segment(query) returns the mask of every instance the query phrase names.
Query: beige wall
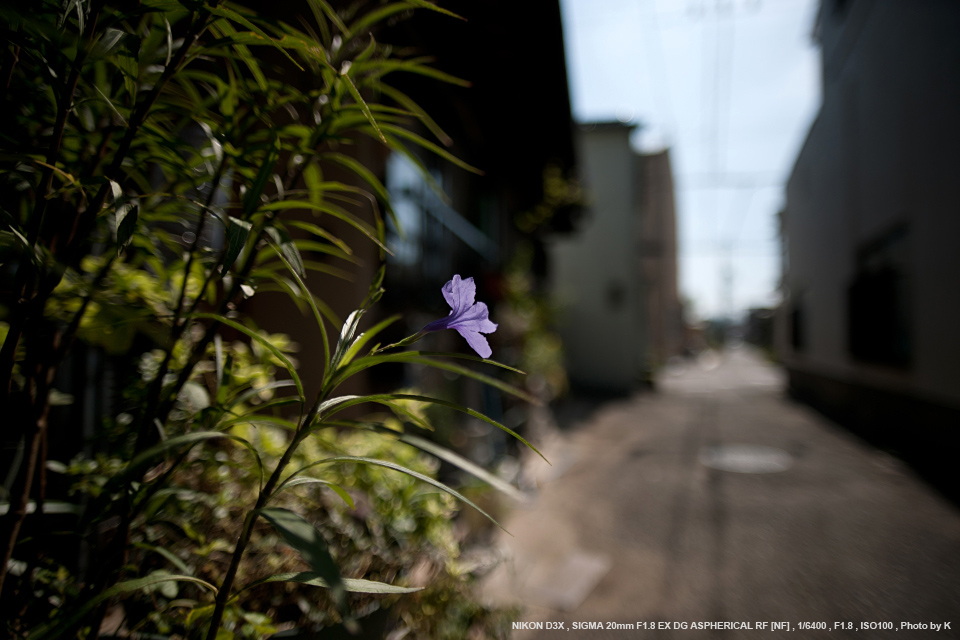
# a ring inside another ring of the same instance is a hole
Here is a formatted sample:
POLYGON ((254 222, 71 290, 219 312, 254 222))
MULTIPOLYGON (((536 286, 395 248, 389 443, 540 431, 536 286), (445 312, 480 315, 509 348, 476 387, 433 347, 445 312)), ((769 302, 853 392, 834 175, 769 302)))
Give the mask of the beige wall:
POLYGON ((628 390, 639 381, 646 366, 646 357, 642 350, 643 325, 642 321, 635 208, 633 152, 629 143, 630 126, 607 124, 580 131, 578 145, 581 174, 588 200, 586 219, 581 221, 579 233, 551 245, 552 291, 561 309, 560 326, 571 380, 585 385, 613 390, 628 390))

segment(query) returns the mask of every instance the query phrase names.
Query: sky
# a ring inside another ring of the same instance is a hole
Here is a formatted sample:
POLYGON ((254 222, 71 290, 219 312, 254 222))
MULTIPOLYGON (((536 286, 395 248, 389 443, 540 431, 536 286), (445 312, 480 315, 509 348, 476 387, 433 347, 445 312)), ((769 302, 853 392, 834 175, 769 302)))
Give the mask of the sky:
POLYGON ((623 120, 640 124, 633 142, 638 151, 670 148, 677 196, 680 291, 695 319, 737 315, 747 308, 776 305, 780 266, 777 213, 783 207, 785 182, 820 104, 819 52, 812 35, 818 0, 561 0, 572 107, 576 122, 623 120))

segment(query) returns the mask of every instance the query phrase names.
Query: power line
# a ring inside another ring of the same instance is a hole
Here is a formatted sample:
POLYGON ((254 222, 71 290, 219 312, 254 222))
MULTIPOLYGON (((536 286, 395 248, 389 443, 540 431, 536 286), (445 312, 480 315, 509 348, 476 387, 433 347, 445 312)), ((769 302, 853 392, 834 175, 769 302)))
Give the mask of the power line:
POLYGON ((666 58, 664 52, 660 26, 654 0, 647 0, 645 4, 649 11, 649 20, 641 19, 641 25, 647 26, 652 25, 649 35, 644 41, 648 49, 648 56, 654 88, 654 100, 658 107, 664 114, 667 122, 666 133, 667 142, 670 143, 677 132, 677 125, 672 104, 668 77, 666 71, 666 58), (657 60, 655 64, 654 60, 655 56, 657 60))

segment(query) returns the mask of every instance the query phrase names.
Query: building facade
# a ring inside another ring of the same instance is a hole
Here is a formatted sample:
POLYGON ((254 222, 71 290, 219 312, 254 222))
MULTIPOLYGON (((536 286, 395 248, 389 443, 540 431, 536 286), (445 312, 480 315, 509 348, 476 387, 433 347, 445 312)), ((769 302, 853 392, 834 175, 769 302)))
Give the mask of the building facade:
POLYGON ((787 369, 792 392, 897 450, 931 451, 946 442, 957 443, 960 423, 960 123, 960 4, 939 0, 823 0, 815 29, 822 49, 823 101, 788 182, 782 229, 784 244, 783 303, 778 316, 776 341, 779 354, 787 369))
POLYGON ((635 126, 617 122, 584 125, 578 133, 579 166, 586 191, 587 213, 576 234, 553 242, 551 248, 552 290, 560 310, 560 325, 571 382, 581 387, 611 392, 624 392, 651 380, 653 369, 680 350, 682 330, 677 285, 676 228, 672 177, 668 151, 646 156, 638 154, 630 147, 630 135, 635 126))

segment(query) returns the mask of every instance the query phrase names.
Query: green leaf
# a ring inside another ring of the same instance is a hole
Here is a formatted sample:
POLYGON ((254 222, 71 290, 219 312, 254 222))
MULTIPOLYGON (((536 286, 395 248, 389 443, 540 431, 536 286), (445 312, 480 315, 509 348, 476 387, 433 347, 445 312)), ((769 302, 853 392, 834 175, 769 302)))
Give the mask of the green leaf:
POLYGON ((275 166, 281 150, 281 143, 279 137, 275 136, 262 163, 255 179, 243 197, 243 208, 244 218, 255 211, 260 203, 260 198, 270 177, 273 173, 275 166))
MULTIPOLYGON (((380 582, 358 579, 343 578, 342 582, 345 590, 349 592, 375 594, 405 594, 419 591, 423 588, 407 587, 400 587, 380 582)), ((255 582, 243 588, 248 589, 261 584, 275 582, 292 582, 325 588, 329 588, 329 583, 318 573, 310 572, 278 574, 255 582)))
MULTIPOLYGON (((127 126, 127 119, 123 115, 106 94, 104 94, 96 84, 92 85, 94 89, 101 98, 116 116, 120 119, 124 126, 127 126)), ((382 132, 380 135, 382 136, 382 132)))
POLYGON ((171 551, 162 547, 157 546, 141 542, 134 542, 133 546, 150 551, 162 556, 167 560, 185 575, 192 575, 193 571, 188 567, 184 561, 171 551))
POLYGON ((265 230, 268 240, 281 257, 286 261, 302 281, 306 276, 302 258, 295 244, 285 230, 277 227, 267 227, 265 230))
POLYGON ((426 452, 459 468, 485 482, 506 495, 521 502, 525 502, 527 498, 521 491, 509 483, 480 466, 452 451, 423 438, 410 434, 403 434, 398 436, 399 440, 426 452))
POLYGON ((365 403, 374 403, 392 407, 395 400, 411 400, 443 406, 466 414, 479 419, 500 429, 517 439, 539 455, 550 464, 540 451, 521 436, 505 426, 481 413, 453 402, 427 396, 408 394, 398 394, 394 393, 360 396, 343 396, 329 400, 323 403, 318 414, 325 419, 346 408, 365 403), (328 409, 332 411, 324 413, 328 409))
POLYGON ((222 6, 214 6, 209 8, 210 12, 222 18, 228 19, 241 25, 249 29, 258 36, 264 39, 267 43, 271 44, 287 57, 299 70, 303 71, 303 68, 289 53, 264 31, 249 19, 241 14, 227 7, 222 6))
POLYGON ((266 348, 276 357, 281 361, 288 372, 297 388, 301 401, 305 400, 302 383, 292 362, 268 340, 261 334, 241 324, 221 315, 206 313, 194 313, 187 316, 198 319, 209 319, 231 327, 243 333, 266 348))
POLYGON ((322 174, 315 162, 310 161, 303 169, 303 177, 307 190, 310 202, 316 205, 321 205, 323 200, 323 190, 322 185, 323 183, 322 174))
POLYGON ((287 509, 281 508, 263 508, 258 513, 271 524, 290 546, 294 547, 307 562, 334 592, 335 598, 342 603, 345 597, 343 584, 339 570, 329 552, 325 541, 317 529, 299 515, 287 509))
MULTIPOLYGON (((310 306, 319 329, 320 329, 322 341, 324 349, 324 361, 325 365, 324 378, 325 380, 328 373, 328 369, 327 365, 330 361, 329 344, 329 338, 327 334, 327 330, 320 310, 325 309, 324 316, 331 317, 332 312, 326 304, 312 294, 298 274, 295 268, 281 252, 278 255, 284 265, 295 279, 297 284, 300 289, 302 299, 306 300, 310 306)), ((302 387, 298 386, 300 393, 302 399, 303 397, 302 387)))
POLYGON ((344 82, 349 92, 357 103, 361 108, 363 114, 367 119, 383 143, 386 145, 387 141, 382 132, 369 107, 362 97, 359 91, 347 73, 347 69, 345 64, 345 68, 341 70, 340 77, 344 82))
POLYGON ((112 28, 107 28, 97 41, 91 50, 89 57, 93 59, 107 55, 120 41, 127 34, 124 31, 112 28))
POLYGON ((309 0, 311 5, 319 6, 327 17, 337 28, 342 33, 347 32, 347 28, 338 14, 325 0, 309 0))
POLYGON ((289 479, 280 485, 274 495, 278 494, 283 491, 304 484, 321 484, 327 486, 341 497, 341 498, 350 509, 355 509, 355 505, 353 499, 343 488, 336 484, 325 480, 309 477, 298 477, 289 479))
POLYGON ((362 370, 387 362, 417 364, 428 366, 469 377, 538 406, 542 404, 538 399, 515 386, 509 384, 503 381, 455 364, 434 359, 426 356, 437 356, 468 360, 490 364, 522 375, 522 371, 495 361, 464 354, 441 352, 431 352, 409 351, 401 353, 382 355, 375 354, 357 358, 347 367, 337 372, 332 380, 333 388, 362 370))
POLYGON ((335 162, 349 169, 362 179, 373 189, 376 196, 383 205, 391 219, 398 228, 400 227, 391 204, 391 199, 387 190, 375 174, 359 161, 344 154, 336 152, 322 153, 321 158, 335 162))
POLYGON ((470 172, 480 175, 484 175, 483 171, 461 160, 441 147, 410 131, 401 127, 389 123, 385 123, 381 125, 382 131, 378 128, 377 132, 380 137, 383 137, 383 130, 406 139, 421 147, 431 151, 439 156, 456 165, 470 172))
POLYGON ((255 426, 266 425, 280 427, 286 430, 293 431, 297 430, 298 424, 289 420, 275 416, 259 414, 245 414, 242 416, 233 418, 219 423, 218 426, 224 428, 239 424, 249 424, 255 426))
MULTIPOLYGON (((362 233, 384 250, 390 252, 378 236, 377 231, 361 220, 336 207, 330 205, 318 204, 308 201, 284 200, 263 205, 262 209, 266 211, 272 211, 305 209, 323 212, 342 220, 362 233)), ((355 189, 344 189, 352 191, 359 191, 355 189)), ((323 183, 329 186, 333 183, 329 183, 323 183)))
POLYGON ((352 312, 347 318, 342 327, 338 342, 331 362, 331 370, 335 370, 339 364, 346 352, 359 324, 360 320, 365 310, 359 309, 352 312))
POLYGON ((413 5, 407 2, 397 2, 382 6, 378 9, 365 14, 352 24, 346 32, 347 37, 351 37, 367 29, 371 26, 395 14, 412 9, 413 5))
POLYGON ((405 0, 415 6, 437 12, 461 20, 467 20, 459 15, 436 5, 425 0, 405 0))
POLYGON ((61 636, 103 602, 119 595, 132 592, 166 582, 189 582, 201 585, 216 594, 218 590, 213 585, 203 580, 190 576, 183 575, 155 574, 147 577, 121 582, 109 588, 87 601, 67 615, 33 629, 27 636, 28 640, 51 640, 61 636))
POLYGON ((391 98, 406 109, 414 114, 438 139, 445 146, 451 146, 453 141, 450 137, 427 113, 422 107, 406 95, 396 89, 385 84, 381 83, 379 86, 380 92, 391 98))
POLYGON ((301 229, 319 237, 326 239, 340 249, 345 255, 353 255, 352 249, 342 240, 318 225, 300 220, 288 220, 287 224, 301 229))
POLYGON ((226 232, 226 240, 227 246, 221 263, 226 271, 232 267, 246 243, 253 225, 249 222, 238 218, 229 217, 226 232))
POLYGON ((399 315, 395 315, 387 318, 378 323, 359 336, 351 345, 341 360, 341 368, 349 364, 360 350, 372 339, 388 326, 402 317, 399 315))
POLYGON ((124 203, 117 207, 115 217, 117 244, 117 251, 118 256, 129 243, 136 229, 139 211, 139 206, 134 204, 124 203))
MULTIPOLYGON (((244 403, 264 391, 296 385, 292 380, 278 380, 259 387, 236 393, 234 396, 229 399, 228 404, 229 407, 244 403)), ((258 410, 262 407, 257 407, 258 410)))
POLYGON ((352 456, 335 456, 312 463, 294 473, 295 476, 310 467, 337 462, 350 462, 388 468, 408 475, 424 482, 451 495, 470 506, 486 517, 497 526, 509 534, 493 517, 470 500, 452 488, 432 478, 392 462, 372 458, 352 456))

